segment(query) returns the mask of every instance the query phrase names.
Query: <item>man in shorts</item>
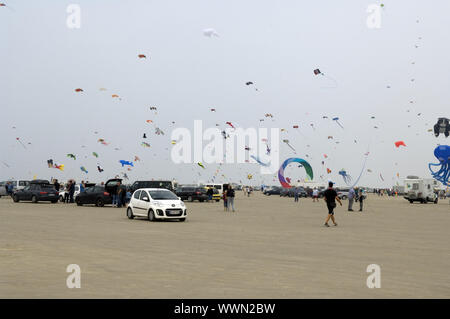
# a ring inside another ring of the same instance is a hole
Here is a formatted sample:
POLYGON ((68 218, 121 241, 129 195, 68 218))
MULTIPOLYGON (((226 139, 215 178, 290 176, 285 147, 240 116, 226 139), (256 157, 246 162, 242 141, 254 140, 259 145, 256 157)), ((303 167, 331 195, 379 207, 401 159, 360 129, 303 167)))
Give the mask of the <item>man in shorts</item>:
POLYGON ((313 193, 312 191, 313 202, 319 201, 318 198, 319 192, 317 188, 314 188, 313 193))
POLYGON ((328 215, 325 222, 324 226, 329 227, 328 221, 331 219, 335 227, 337 224, 334 217, 334 211, 333 211, 336 206, 336 199, 342 207, 342 203, 338 196, 336 191, 333 188, 333 182, 329 181, 329 187, 324 193, 324 201, 326 202, 328 210, 328 215))

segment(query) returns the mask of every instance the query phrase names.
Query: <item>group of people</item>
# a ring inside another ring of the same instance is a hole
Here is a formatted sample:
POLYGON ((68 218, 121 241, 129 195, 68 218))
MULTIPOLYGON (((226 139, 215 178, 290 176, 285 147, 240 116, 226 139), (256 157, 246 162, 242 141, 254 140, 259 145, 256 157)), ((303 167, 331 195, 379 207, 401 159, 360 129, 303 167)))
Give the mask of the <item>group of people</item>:
POLYGON ((14 190, 14 186, 12 182, 7 182, 5 185, 6 194, 9 196, 12 196, 14 190))
POLYGON ((348 196, 349 203, 348 204, 348 211, 353 211, 353 205, 355 201, 358 202, 359 200, 360 207, 359 211, 362 212, 363 210, 363 204, 365 197, 365 196, 364 192, 362 188, 360 188, 355 191, 356 190, 352 187, 349 191, 348 196))
POLYGON ((235 192, 231 185, 228 185, 228 188, 223 191, 222 197, 224 205, 224 211, 229 211, 230 207, 232 210, 232 212, 235 212, 234 204, 235 192))
POLYGON ((119 181, 112 193, 112 206, 115 207, 120 208, 124 206, 129 202, 131 198, 131 194, 130 192, 125 185, 124 185, 119 181))

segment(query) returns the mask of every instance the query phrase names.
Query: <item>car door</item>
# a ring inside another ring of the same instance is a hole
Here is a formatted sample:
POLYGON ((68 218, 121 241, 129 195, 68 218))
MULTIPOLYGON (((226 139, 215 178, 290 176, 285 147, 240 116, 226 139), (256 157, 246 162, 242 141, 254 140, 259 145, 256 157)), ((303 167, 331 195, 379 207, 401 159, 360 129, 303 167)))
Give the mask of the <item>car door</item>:
MULTIPOLYGON (((23 190, 16 191, 18 192, 16 193, 19 200, 24 200, 26 199, 26 195, 25 194, 30 192, 31 185, 28 185, 30 186, 26 186, 23 190)), ((31 199, 31 196, 30 197, 31 199)))
POLYGON ((134 193, 131 200, 133 209, 133 213, 138 216, 140 216, 144 215, 145 211, 144 213, 143 207, 140 202, 140 195, 142 191, 140 190, 138 190, 134 192, 134 193))
POLYGON ((139 203, 143 214, 147 214, 148 211, 150 207, 150 197, 147 191, 143 190, 142 189, 140 196, 140 198, 139 203))

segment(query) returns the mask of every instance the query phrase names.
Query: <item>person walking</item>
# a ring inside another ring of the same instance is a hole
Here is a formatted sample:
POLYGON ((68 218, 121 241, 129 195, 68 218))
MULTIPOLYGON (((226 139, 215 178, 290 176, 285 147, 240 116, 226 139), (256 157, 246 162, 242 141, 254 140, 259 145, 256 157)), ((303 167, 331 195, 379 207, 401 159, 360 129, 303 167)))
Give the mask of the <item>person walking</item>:
POLYGON ((353 205, 355 198, 356 194, 354 189, 353 187, 349 189, 348 196, 348 201, 349 199, 348 206, 348 211, 353 211, 353 205))
POLYGON ((342 203, 338 196, 336 191, 333 188, 333 182, 329 181, 329 187, 324 193, 324 200, 326 203, 328 210, 328 215, 325 221, 325 222, 324 226, 329 227, 328 221, 331 219, 335 227, 337 224, 334 217, 334 209, 336 206, 336 202, 337 200, 342 207, 342 203))
POLYGON ((298 187, 295 187, 294 192, 294 202, 298 202, 299 200, 299 191, 298 187))
POLYGON ((235 192, 231 185, 230 185, 227 191, 227 195, 228 207, 229 209, 231 205, 232 211, 233 212, 235 212, 234 204, 235 192))
POLYGON ((71 182, 70 181, 66 183, 64 190, 64 197, 63 201, 64 203, 68 203, 69 201, 69 194, 70 184, 71 182))
POLYGON ((79 184, 80 189, 80 193, 84 192, 85 190, 85 185, 84 181, 81 181, 80 186, 79 184))
POLYGON ((358 192, 358 199, 360 204, 360 208, 359 211, 362 212, 363 210, 363 202, 365 198, 365 196, 363 190, 360 188, 358 192))
POLYGON ((117 207, 120 208, 123 206, 125 206, 126 200, 126 190, 124 186, 122 185, 121 184, 118 188, 118 203, 117 207))
POLYGON ((121 193, 122 189, 121 185, 122 185, 120 181, 119 181, 116 187, 115 192, 116 196, 115 207, 121 207, 121 193))
POLYGON ((227 190, 223 190, 222 199, 223 197, 224 207, 224 211, 228 211, 228 203, 227 194, 227 190))

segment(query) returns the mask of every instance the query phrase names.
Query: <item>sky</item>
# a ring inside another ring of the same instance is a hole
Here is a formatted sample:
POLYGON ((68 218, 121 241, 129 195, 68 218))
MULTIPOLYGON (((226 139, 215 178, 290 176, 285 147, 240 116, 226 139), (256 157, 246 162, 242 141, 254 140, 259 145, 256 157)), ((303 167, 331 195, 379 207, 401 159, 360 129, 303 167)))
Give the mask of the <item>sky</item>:
MULTIPOLYGON (((37 1, 3 0, 7 7, 0 7, 0 180, 12 179, 51 178, 85 180, 99 182, 126 173, 130 181, 151 179, 175 179, 183 183, 211 181, 279 185, 277 175, 260 175, 258 163, 230 164, 175 164, 171 159, 171 131, 183 127, 193 130, 194 120, 203 120, 203 128, 214 127, 225 129, 227 121, 244 128, 280 128, 280 163, 291 157, 302 157, 312 165, 315 181, 345 184, 338 172, 343 169, 355 179, 361 174, 359 185, 375 187, 392 187, 408 175, 431 177, 427 164, 439 162, 432 153, 436 145, 450 143, 443 135, 436 137, 428 131, 440 117, 450 118, 450 88, 449 2, 444 0, 431 1, 313 1, 219 0, 161 1, 135 0, 37 1), (380 28, 369 28, 367 22, 369 4, 382 4, 380 28), (79 4, 81 28, 67 28, 67 9, 69 4, 79 4), (121 167, 119 160, 133 161, 136 155, 140 158, 131 170, 121 167), (65 165, 64 172, 47 166, 47 159, 65 165), (220 37, 207 37, 202 32, 210 27, 216 30, 220 37), (395 148, 394 141, 404 140, 406 147, 395 148), (164 135, 155 135, 156 126, 164 130, 164 135), (104 138, 109 143, 106 147, 97 141, 104 138), (324 75, 314 75, 313 70, 319 68, 324 75), (66 157, 70 153, 77 155, 76 160, 66 157), (143 140, 150 144, 150 148, 142 147, 143 140), (288 139, 295 153, 283 141, 288 139), (82 165, 88 170, 87 174, 79 170, 82 165), (145 54, 147 59, 139 59, 138 54, 145 54), (332 120, 337 116, 342 127, 332 120), (105 170, 97 172, 97 164, 105 170), (255 85, 244 85, 251 80, 255 85)), ((306 178, 305 170, 292 163, 285 171, 285 176, 297 181, 306 178)))

